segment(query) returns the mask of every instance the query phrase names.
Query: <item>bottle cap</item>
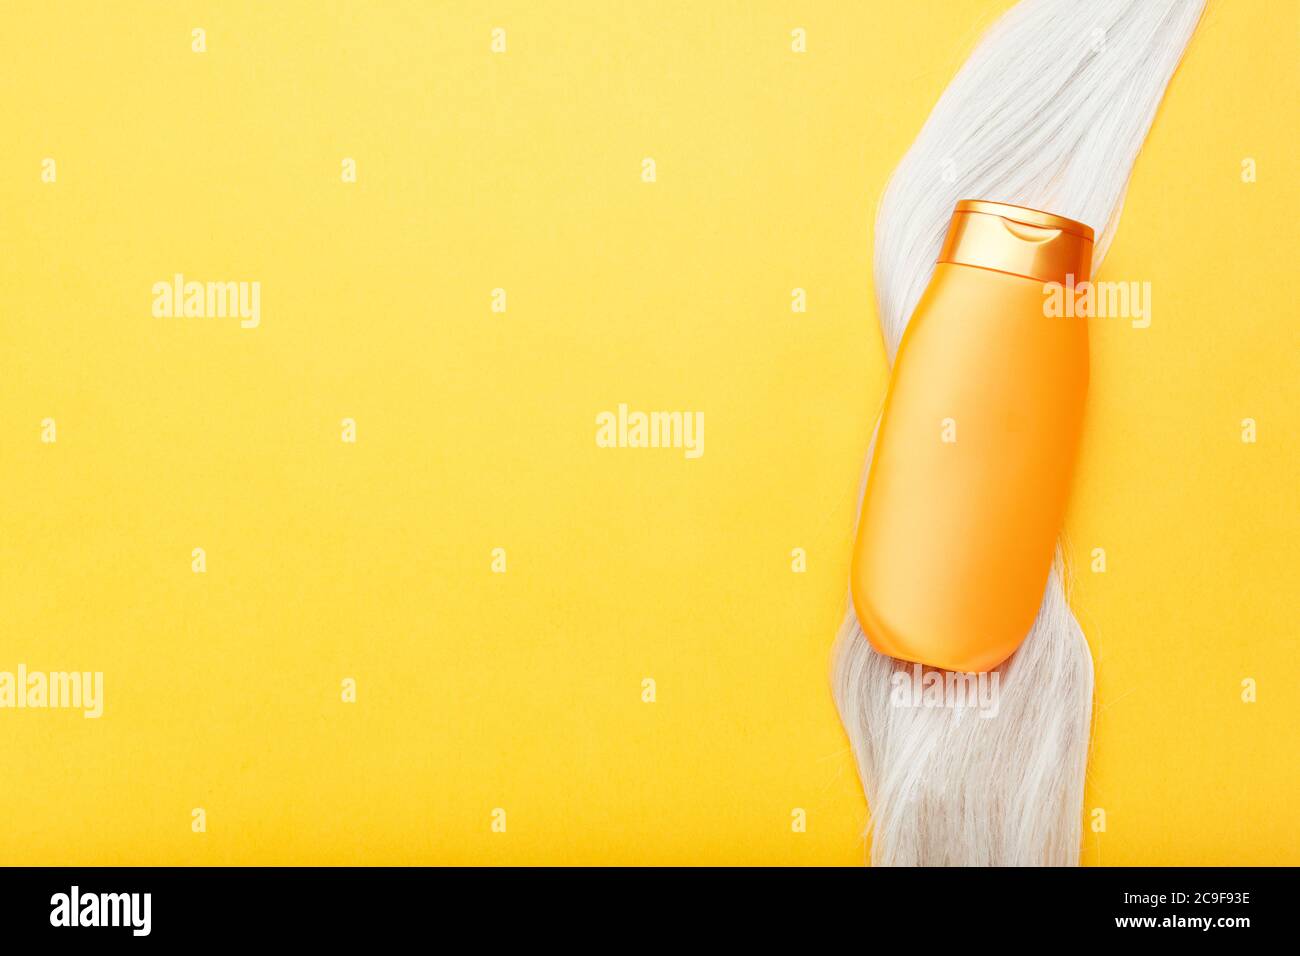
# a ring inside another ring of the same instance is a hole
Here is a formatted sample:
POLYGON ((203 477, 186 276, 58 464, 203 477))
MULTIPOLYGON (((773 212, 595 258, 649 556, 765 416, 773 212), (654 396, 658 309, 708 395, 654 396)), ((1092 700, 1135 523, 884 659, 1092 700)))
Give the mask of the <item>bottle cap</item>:
POLYGON ((964 200, 957 203, 938 261, 990 269, 1046 282, 1066 282, 1067 275, 1073 275, 1076 284, 1090 279, 1094 239, 1094 229, 1078 221, 1021 206, 982 200, 964 200))

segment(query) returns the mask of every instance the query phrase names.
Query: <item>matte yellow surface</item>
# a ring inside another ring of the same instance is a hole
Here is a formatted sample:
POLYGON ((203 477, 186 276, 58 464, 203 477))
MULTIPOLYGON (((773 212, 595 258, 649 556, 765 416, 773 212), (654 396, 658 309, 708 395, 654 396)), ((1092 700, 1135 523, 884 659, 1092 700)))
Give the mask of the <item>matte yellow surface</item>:
MULTIPOLYGON (((0 669, 103 670, 106 712, 98 721, 64 710, 0 710, 0 863, 859 863, 866 808, 827 687, 828 651, 844 606, 856 487, 886 372, 871 293, 871 218, 887 177, 948 80, 1005 1, 588 3, 8 3, 0 38, 0 501, 0 669), (193 280, 259 280, 262 323, 152 317, 152 284, 180 273, 193 280), (705 412, 705 454, 596 446, 595 415, 619 407, 705 412), (344 157, 357 160, 357 183, 340 181, 344 157), (356 419, 357 443, 341 441, 341 419, 356 419), (807 290, 807 313, 791 312, 793 288, 807 290), (493 27, 506 29, 506 53, 491 52, 493 27), (791 52, 793 29, 806 29, 807 53, 791 52), (40 441, 44 418, 56 420, 57 443, 40 441), (193 28, 206 29, 207 52, 191 51, 193 28), (343 679, 357 681, 357 702, 341 702, 343 679), (494 288, 507 290, 507 312, 491 311, 494 288)), ((1213 1, 1136 168, 1119 236, 1099 278, 1152 282, 1151 328, 1097 319, 1082 466, 1066 524, 1078 578, 1074 602, 1098 658, 1098 718, 1086 809, 1105 808, 1106 832, 1087 834, 1088 864, 1297 864, 1297 513, 1296 4, 1213 1), (1243 418, 1256 420, 1258 441, 1242 443, 1243 418)))

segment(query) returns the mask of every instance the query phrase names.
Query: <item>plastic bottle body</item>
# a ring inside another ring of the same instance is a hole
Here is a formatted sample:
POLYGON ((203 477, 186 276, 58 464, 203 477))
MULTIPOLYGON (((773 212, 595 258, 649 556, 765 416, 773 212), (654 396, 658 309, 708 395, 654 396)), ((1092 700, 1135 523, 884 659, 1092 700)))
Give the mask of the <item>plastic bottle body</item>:
POLYGON ((860 624, 875 648, 893 657, 958 671, 987 671, 1008 658, 1028 633, 1040 605, 1066 506, 1081 432, 1088 377, 1087 320, 1052 314, 1044 279, 940 261, 902 339, 878 432, 854 548, 851 590, 860 624))

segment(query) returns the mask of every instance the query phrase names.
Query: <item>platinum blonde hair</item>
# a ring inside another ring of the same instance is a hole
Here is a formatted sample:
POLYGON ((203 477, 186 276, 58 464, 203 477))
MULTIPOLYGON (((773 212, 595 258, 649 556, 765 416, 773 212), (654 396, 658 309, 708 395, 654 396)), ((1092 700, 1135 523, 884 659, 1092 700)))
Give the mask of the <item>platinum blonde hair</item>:
MULTIPOLYGON (((1094 275, 1114 234, 1131 169, 1204 7, 1204 0, 1022 0, 989 30, 942 96, 887 186, 875 224, 875 284, 881 328, 891 364, 911 314, 930 279, 954 205, 959 199, 985 199, 1028 206, 1083 221, 1096 229, 1094 275)), ((851 603, 836 643, 832 687, 870 805, 871 861, 877 865, 1075 865, 1079 862, 1083 792, 1090 733, 1093 669, 1088 645, 1066 599, 1066 574, 1059 549, 1036 620, 1018 651, 998 669, 998 714, 989 720, 962 708, 896 706, 890 701, 895 673, 912 666, 875 652, 862 632, 851 603)))

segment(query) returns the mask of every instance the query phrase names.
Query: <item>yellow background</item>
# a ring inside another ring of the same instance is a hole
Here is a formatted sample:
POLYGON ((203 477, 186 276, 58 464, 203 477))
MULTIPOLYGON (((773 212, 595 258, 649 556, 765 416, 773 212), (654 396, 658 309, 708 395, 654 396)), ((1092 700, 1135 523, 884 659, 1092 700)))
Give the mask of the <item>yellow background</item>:
MULTIPOLYGON (((949 78, 1007 0, 895 0, 891 2, 73 3, 6 3, 0 31, 0 221, 0 668, 103 670, 106 713, 0 710, 0 863, 860 863, 866 807, 828 689, 828 650, 842 614, 856 487, 885 372, 871 291, 872 215, 885 181, 949 78), (593 416, 618 406, 705 411, 705 455, 596 448, 593 416), (194 280, 260 280, 262 324, 151 317, 152 284, 179 272, 194 280), (341 183, 342 157, 357 159, 359 182, 341 183), (339 701, 343 677, 358 681, 358 703, 339 701), (808 313, 791 313, 792 288, 808 290, 808 313), (488 50, 494 26, 507 29, 507 53, 488 50), (343 417, 358 421, 356 445, 339 440, 343 417), (43 418, 57 420, 57 444, 39 442, 43 418), (208 573, 191 573, 192 548, 206 548, 208 573), (207 53, 191 52, 191 28, 207 29, 207 53), (793 28, 807 29, 807 54, 790 52, 793 28), (790 572, 794 547, 808 552, 808 573, 790 572), (507 289, 508 312, 489 311, 495 287, 507 289), (206 808, 207 833, 191 832, 192 808, 206 808), (43 158, 57 160, 57 183, 40 182, 43 158), (507 573, 491 573, 494 547, 507 549, 507 573), (657 161, 657 183, 641 182, 642 158, 657 161), (794 807, 808 811, 807 833, 791 832, 794 807), (645 677, 657 681, 657 703, 640 701, 645 677), (496 807, 508 811, 506 833, 489 829, 496 807)), ((1079 578, 1073 600, 1099 662, 1097 722, 1086 807, 1107 810, 1107 832, 1086 835, 1088 864, 1300 864, 1296 730, 1297 405, 1295 3, 1212 2, 1137 165, 1120 231, 1101 278, 1152 282, 1153 326, 1097 322, 1086 445, 1066 531, 1079 578), (1108 572, 1089 572, 1091 548, 1106 548, 1108 572), (1258 443, 1240 441, 1244 417, 1258 421, 1258 443), (1241 702, 1242 679, 1257 681, 1258 702, 1241 702)))

